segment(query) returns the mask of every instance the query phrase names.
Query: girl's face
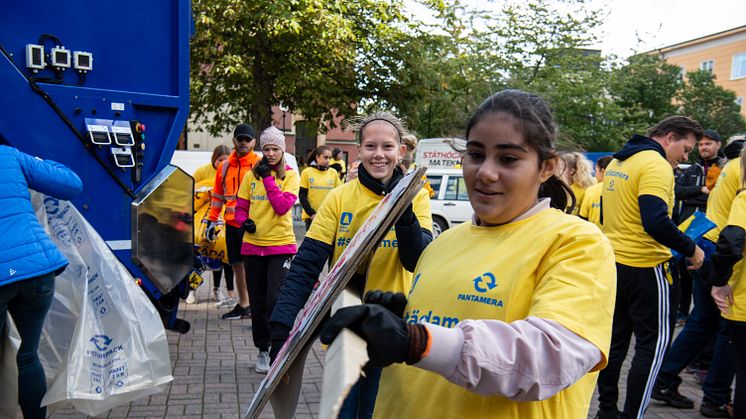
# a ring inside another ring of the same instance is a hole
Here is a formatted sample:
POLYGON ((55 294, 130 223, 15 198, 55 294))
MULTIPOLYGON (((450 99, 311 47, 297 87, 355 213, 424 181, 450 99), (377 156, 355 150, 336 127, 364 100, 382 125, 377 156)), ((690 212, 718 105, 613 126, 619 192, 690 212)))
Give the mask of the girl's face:
POLYGON ((389 123, 385 121, 374 121, 365 126, 361 136, 361 143, 359 147, 359 153, 361 162, 368 173, 375 179, 386 185, 392 177, 394 169, 406 150, 405 145, 399 142, 399 136, 397 130, 389 123))
POLYGON ((216 170, 222 162, 228 159, 229 156, 227 155, 222 155, 218 157, 213 164, 213 166, 216 170))
POLYGON ((331 150, 327 150, 319 154, 318 153, 315 157, 317 165, 321 167, 328 167, 330 162, 331 156, 331 150))
POLYGON ((270 165, 275 165, 279 163, 283 155, 283 151, 277 146, 272 144, 269 144, 262 148, 262 154, 266 157, 270 165))
POLYGON ((550 160, 540 163, 537 151, 527 143, 521 132, 516 129, 518 122, 513 116, 503 113, 495 113, 488 116, 473 127, 470 131, 462 167, 470 203, 482 225, 489 226, 507 223, 537 204, 539 187, 545 181, 554 174, 556 159, 550 160))

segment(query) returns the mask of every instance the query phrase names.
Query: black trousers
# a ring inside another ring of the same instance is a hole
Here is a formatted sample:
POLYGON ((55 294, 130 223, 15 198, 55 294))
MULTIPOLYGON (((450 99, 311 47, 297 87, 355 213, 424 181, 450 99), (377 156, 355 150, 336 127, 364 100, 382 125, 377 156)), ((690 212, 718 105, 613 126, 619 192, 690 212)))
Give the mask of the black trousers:
POLYGON ((289 254, 262 256, 244 256, 243 258, 246 274, 251 310, 253 344, 261 351, 268 351, 271 344, 269 321, 280 293, 281 288, 289 271, 293 255, 289 254))
POLYGON ((633 358, 627 379, 627 392, 622 418, 642 418, 649 401, 657 375, 670 342, 670 336, 675 318, 675 310, 670 310, 674 302, 663 264, 650 268, 636 268, 617 263, 617 293, 608 366, 600 372, 598 381, 599 401, 599 409, 604 415, 612 414, 617 411, 618 392, 618 383, 622 366, 627 354, 633 332, 636 339, 633 358))
POLYGON ((735 369, 736 383, 734 398, 735 419, 746 419, 746 322, 742 322, 727 320, 730 340, 730 349, 735 369))
POLYGON ((226 287, 228 291, 234 291, 234 274, 232 268, 229 264, 224 263, 221 270, 212 271, 213 281, 213 287, 216 289, 220 287, 221 280, 224 272, 225 273, 226 287))

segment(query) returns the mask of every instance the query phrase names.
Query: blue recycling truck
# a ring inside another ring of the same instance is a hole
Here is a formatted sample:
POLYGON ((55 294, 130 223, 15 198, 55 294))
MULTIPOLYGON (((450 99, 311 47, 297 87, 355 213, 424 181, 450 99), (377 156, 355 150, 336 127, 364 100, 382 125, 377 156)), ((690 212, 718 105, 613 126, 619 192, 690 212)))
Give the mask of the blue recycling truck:
POLYGON ((189 41, 193 28, 189 0, 160 0, 31 2, 26 0, 4 0, 0 12, 0 143, 12 146, 26 153, 65 164, 77 173, 83 181, 84 191, 73 203, 138 281, 160 313, 167 328, 184 333, 189 330, 189 323, 177 317, 178 301, 188 289, 188 279, 194 268, 192 178, 169 163, 186 123, 189 110, 189 41))

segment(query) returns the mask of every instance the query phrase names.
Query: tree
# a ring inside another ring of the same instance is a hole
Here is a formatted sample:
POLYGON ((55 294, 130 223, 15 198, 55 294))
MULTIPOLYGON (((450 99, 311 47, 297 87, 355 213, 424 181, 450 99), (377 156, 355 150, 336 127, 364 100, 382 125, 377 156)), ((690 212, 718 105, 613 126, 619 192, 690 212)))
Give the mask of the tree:
POLYGON ((735 103, 736 95, 733 91, 727 90, 715 84, 715 77, 707 71, 699 70, 687 73, 687 82, 677 97, 680 113, 691 117, 696 120, 705 128, 715 129, 720 135, 726 138, 734 134, 746 131, 746 120, 740 112, 740 106, 735 103))
POLYGON ((281 104, 311 120, 332 120, 332 112, 336 110, 344 114, 353 114, 355 105, 365 99, 387 75, 379 69, 393 64, 377 53, 399 35, 404 19, 401 13, 402 6, 399 0, 298 0, 287 2, 264 0, 194 0, 193 7, 196 29, 191 46, 191 111, 194 122, 214 134, 228 130, 237 123, 248 121, 261 129, 271 124, 271 106, 281 104))

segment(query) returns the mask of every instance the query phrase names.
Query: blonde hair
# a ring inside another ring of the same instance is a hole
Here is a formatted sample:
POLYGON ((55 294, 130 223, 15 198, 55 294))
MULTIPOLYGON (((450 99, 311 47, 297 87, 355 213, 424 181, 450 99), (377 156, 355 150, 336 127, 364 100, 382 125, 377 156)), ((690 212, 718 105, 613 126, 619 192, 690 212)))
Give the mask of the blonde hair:
POLYGON ((398 135, 399 144, 404 142, 404 136, 408 134, 408 131, 400 119, 388 112, 383 112, 379 111, 364 117, 358 117, 350 118, 342 123, 346 126, 346 130, 351 131, 356 133, 358 143, 362 143, 362 133, 366 126, 371 123, 377 121, 383 121, 389 123, 394 128, 398 135))
POLYGON ((587 188, 591 186, 595 183, 595 179, 592 173, 593 170, 593 166, 589 160, 582 154, 578 152, 570 151, 561 153, 560 156, 565 164, 565 171, 569 171, 569 177, 572 185, 577 185, 583 188, 587 188))

